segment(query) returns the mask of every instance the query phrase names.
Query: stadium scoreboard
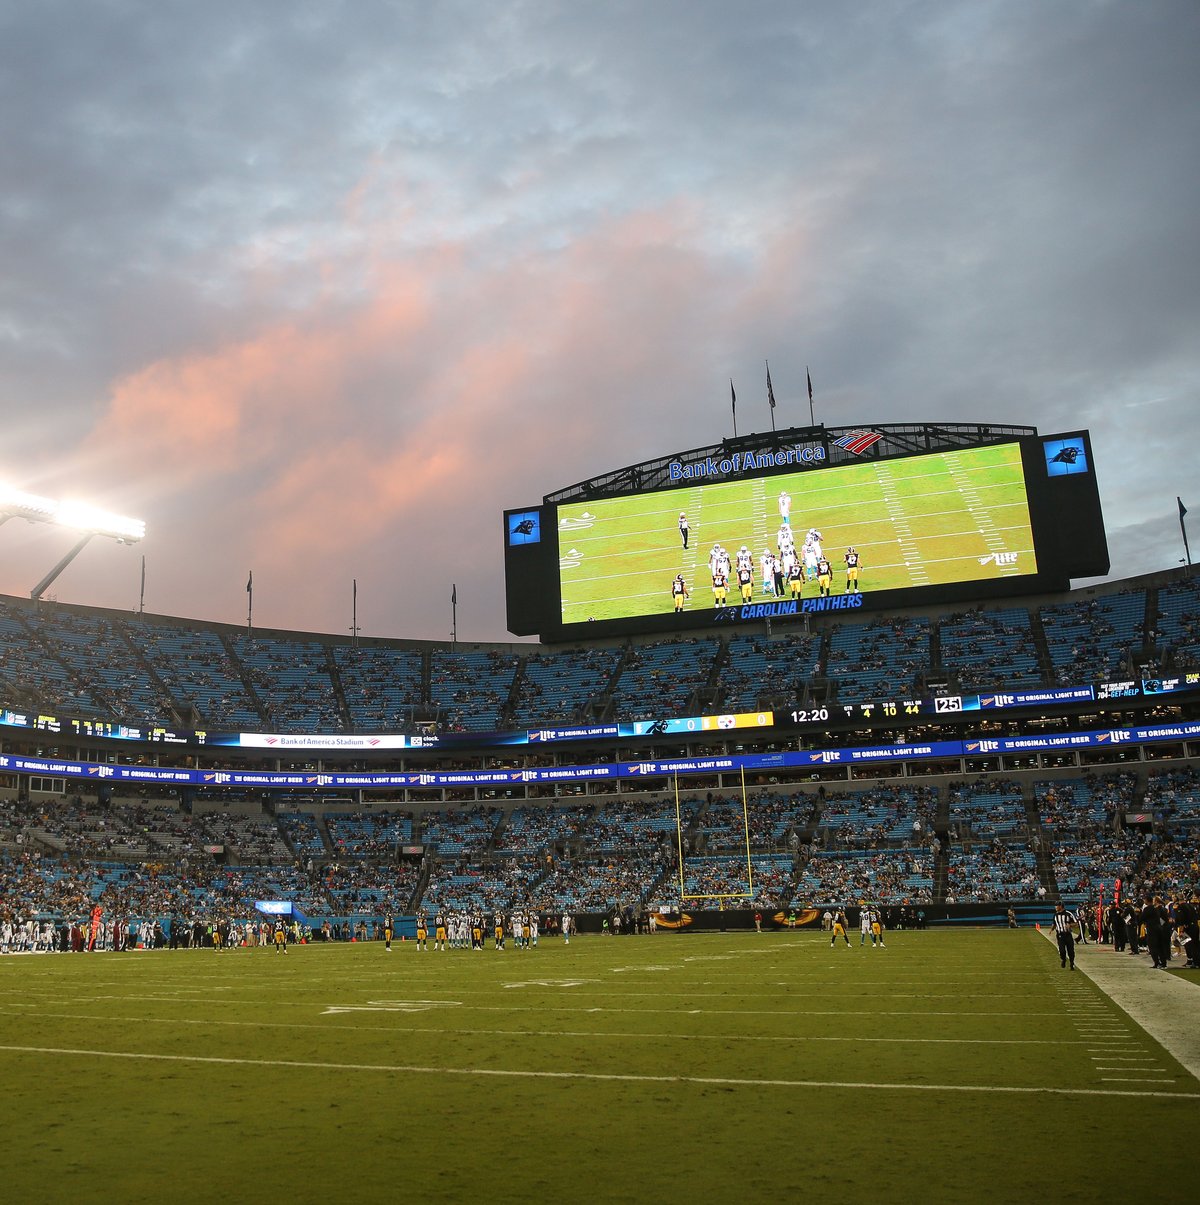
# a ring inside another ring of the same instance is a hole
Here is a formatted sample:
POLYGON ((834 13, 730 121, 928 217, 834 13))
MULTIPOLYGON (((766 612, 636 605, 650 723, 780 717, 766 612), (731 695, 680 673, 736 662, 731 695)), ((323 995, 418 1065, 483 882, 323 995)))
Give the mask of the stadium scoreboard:
POLYGON ((1104 575, 1110 565, 1088 431, 1040 435, 1034 427, 928 424, 851 428, 799 428, 693 449, 607 474, 504 513, 506 596, 509 631, 551 642, 800 619, 813 615, 911 605, 954 603, 1068 589, 1072 578, 1104 575))

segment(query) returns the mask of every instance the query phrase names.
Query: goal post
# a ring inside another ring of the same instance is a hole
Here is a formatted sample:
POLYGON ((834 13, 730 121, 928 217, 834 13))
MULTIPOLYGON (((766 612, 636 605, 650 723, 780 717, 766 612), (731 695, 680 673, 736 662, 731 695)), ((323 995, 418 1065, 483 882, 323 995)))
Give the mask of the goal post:
POLYGON ((681 806, 678 772, 674 776, 674 786, 679 877, 679 897, 682 902, 712 900, 752 900, 754 890, 753 869, 745 778, 745 772, 743 767, 740 778, 746 877, 746 890, 741 892, 691 893, 687 892, 686 873, 686 861, 683 839, 681 806))

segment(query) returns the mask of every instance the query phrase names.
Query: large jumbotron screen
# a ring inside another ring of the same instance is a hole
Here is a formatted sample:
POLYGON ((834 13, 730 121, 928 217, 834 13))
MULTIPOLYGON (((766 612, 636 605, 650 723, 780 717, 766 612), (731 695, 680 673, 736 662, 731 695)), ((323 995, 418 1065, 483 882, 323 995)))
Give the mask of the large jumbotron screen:
POLYGON ((735 558, 745 549, 753 568, 752 600, 821 597, 822 586, 815 571, 822 555, 831 570, 828 594, 905 589, 1036 575, 1038 568, 1020 444, 1009 443, 830 468, 701 484, 557 507, 562 624, 566 625, 674 612, 672 584, 681 573, 689 593, 682 606, 687 611, 715 609, 710 556, 718 543, 730 554, 726 602, 742 603, 735 558), (797 590, 786 577, 782 596, 773 581, 764 586, 763 557, 768 551, 778 558, 787 540, 787 527, 803 574, 797 590), (847 550, 858 553, 858 581, 847 586, 847 550), (681 515, 688 521, 687 548, 680 529, 681 515))
POLYGON ((1088 432, 1046 436, 1026 427, 989 440, 987 428, 948 431, 935 425, 814 437, 787 431, 776 440, 700 449, 621 470, 546 498, 542 506, 506 511, 506 584, 510 631, 560 640, 800 618, 827 612, 961 602, 1064 590, 1072 577, 1101 576, 1110 568, 1088 432))

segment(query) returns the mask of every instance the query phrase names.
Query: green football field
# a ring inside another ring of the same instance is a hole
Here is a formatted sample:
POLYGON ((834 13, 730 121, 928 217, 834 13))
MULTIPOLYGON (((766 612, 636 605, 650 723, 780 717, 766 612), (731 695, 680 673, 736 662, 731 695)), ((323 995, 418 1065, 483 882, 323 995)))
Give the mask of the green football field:
MULTIPOLYGON (((780 492, 792 495, 791 522, 798 551, 809 528, 818 528, 834 571, 833 593, 845 591, 844 552, 852 544, 862 557, 862 592, 1031 574, 1036 566, 1019 446, 1011 444, 719 483, 700 482, 667 491, 561 506, 558 521, 563 623, 575 623, 672 611, 671 582, 681 571, 691 592, 687 610, 712 609, 713 597, 707 556, 715 543, 721 543, 733 557, 744 544, 755 557, 755 601, 762 601, 759 558, 766 547, 777 548, 780 492), (689 548, 684 551, 678 525, 681 510, 690 524, 689 548)), ((805 583, 803 597, 817 596, 817 583, 805 583)), ((735 582, 730 583, 729 602, 741 601, 735 582)))
POLYGON ((18 957, 0 959, 0 1064, 3 1068, 6 1198, 22 1202, 664 1201, 1015 1202, 1106 1199, 1118 1187, 1147 1201, 1193 1201, 1200 1084, 1082 974, 1064 973, 1044 936, 1029 930, 890 933, 886 948, 831 946, 821 933, 728 933, 546 939, 536 951, 418 953, 412 944, 295 947, 284 957, 270 949, 18 957))

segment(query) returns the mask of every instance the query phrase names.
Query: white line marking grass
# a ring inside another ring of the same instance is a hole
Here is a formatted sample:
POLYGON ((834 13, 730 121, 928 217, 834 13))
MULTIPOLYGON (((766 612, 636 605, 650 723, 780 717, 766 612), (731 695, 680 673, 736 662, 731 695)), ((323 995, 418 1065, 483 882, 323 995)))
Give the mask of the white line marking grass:
MULTIPOLYGON (((1152 1097, 1200 1102, 1200 1093, 1166 1092, 999 1085, 933 1084, 857 1081, 837 1081, 659 1075, 437 1067, 406 1064, 382 1064, 260 1059, 15 1045, 0 1045, 0 1051, 21 1054, 226 1066, 350 1072, 492 1078, 539 1079, 658 1084, 662 1083, 706 1086, 804 1088, 885 1091, 948 1092, 1015 1095, 1152 1097)), ((1172 1080, 1123 1082, 1174 1082, 1172 1080)))

